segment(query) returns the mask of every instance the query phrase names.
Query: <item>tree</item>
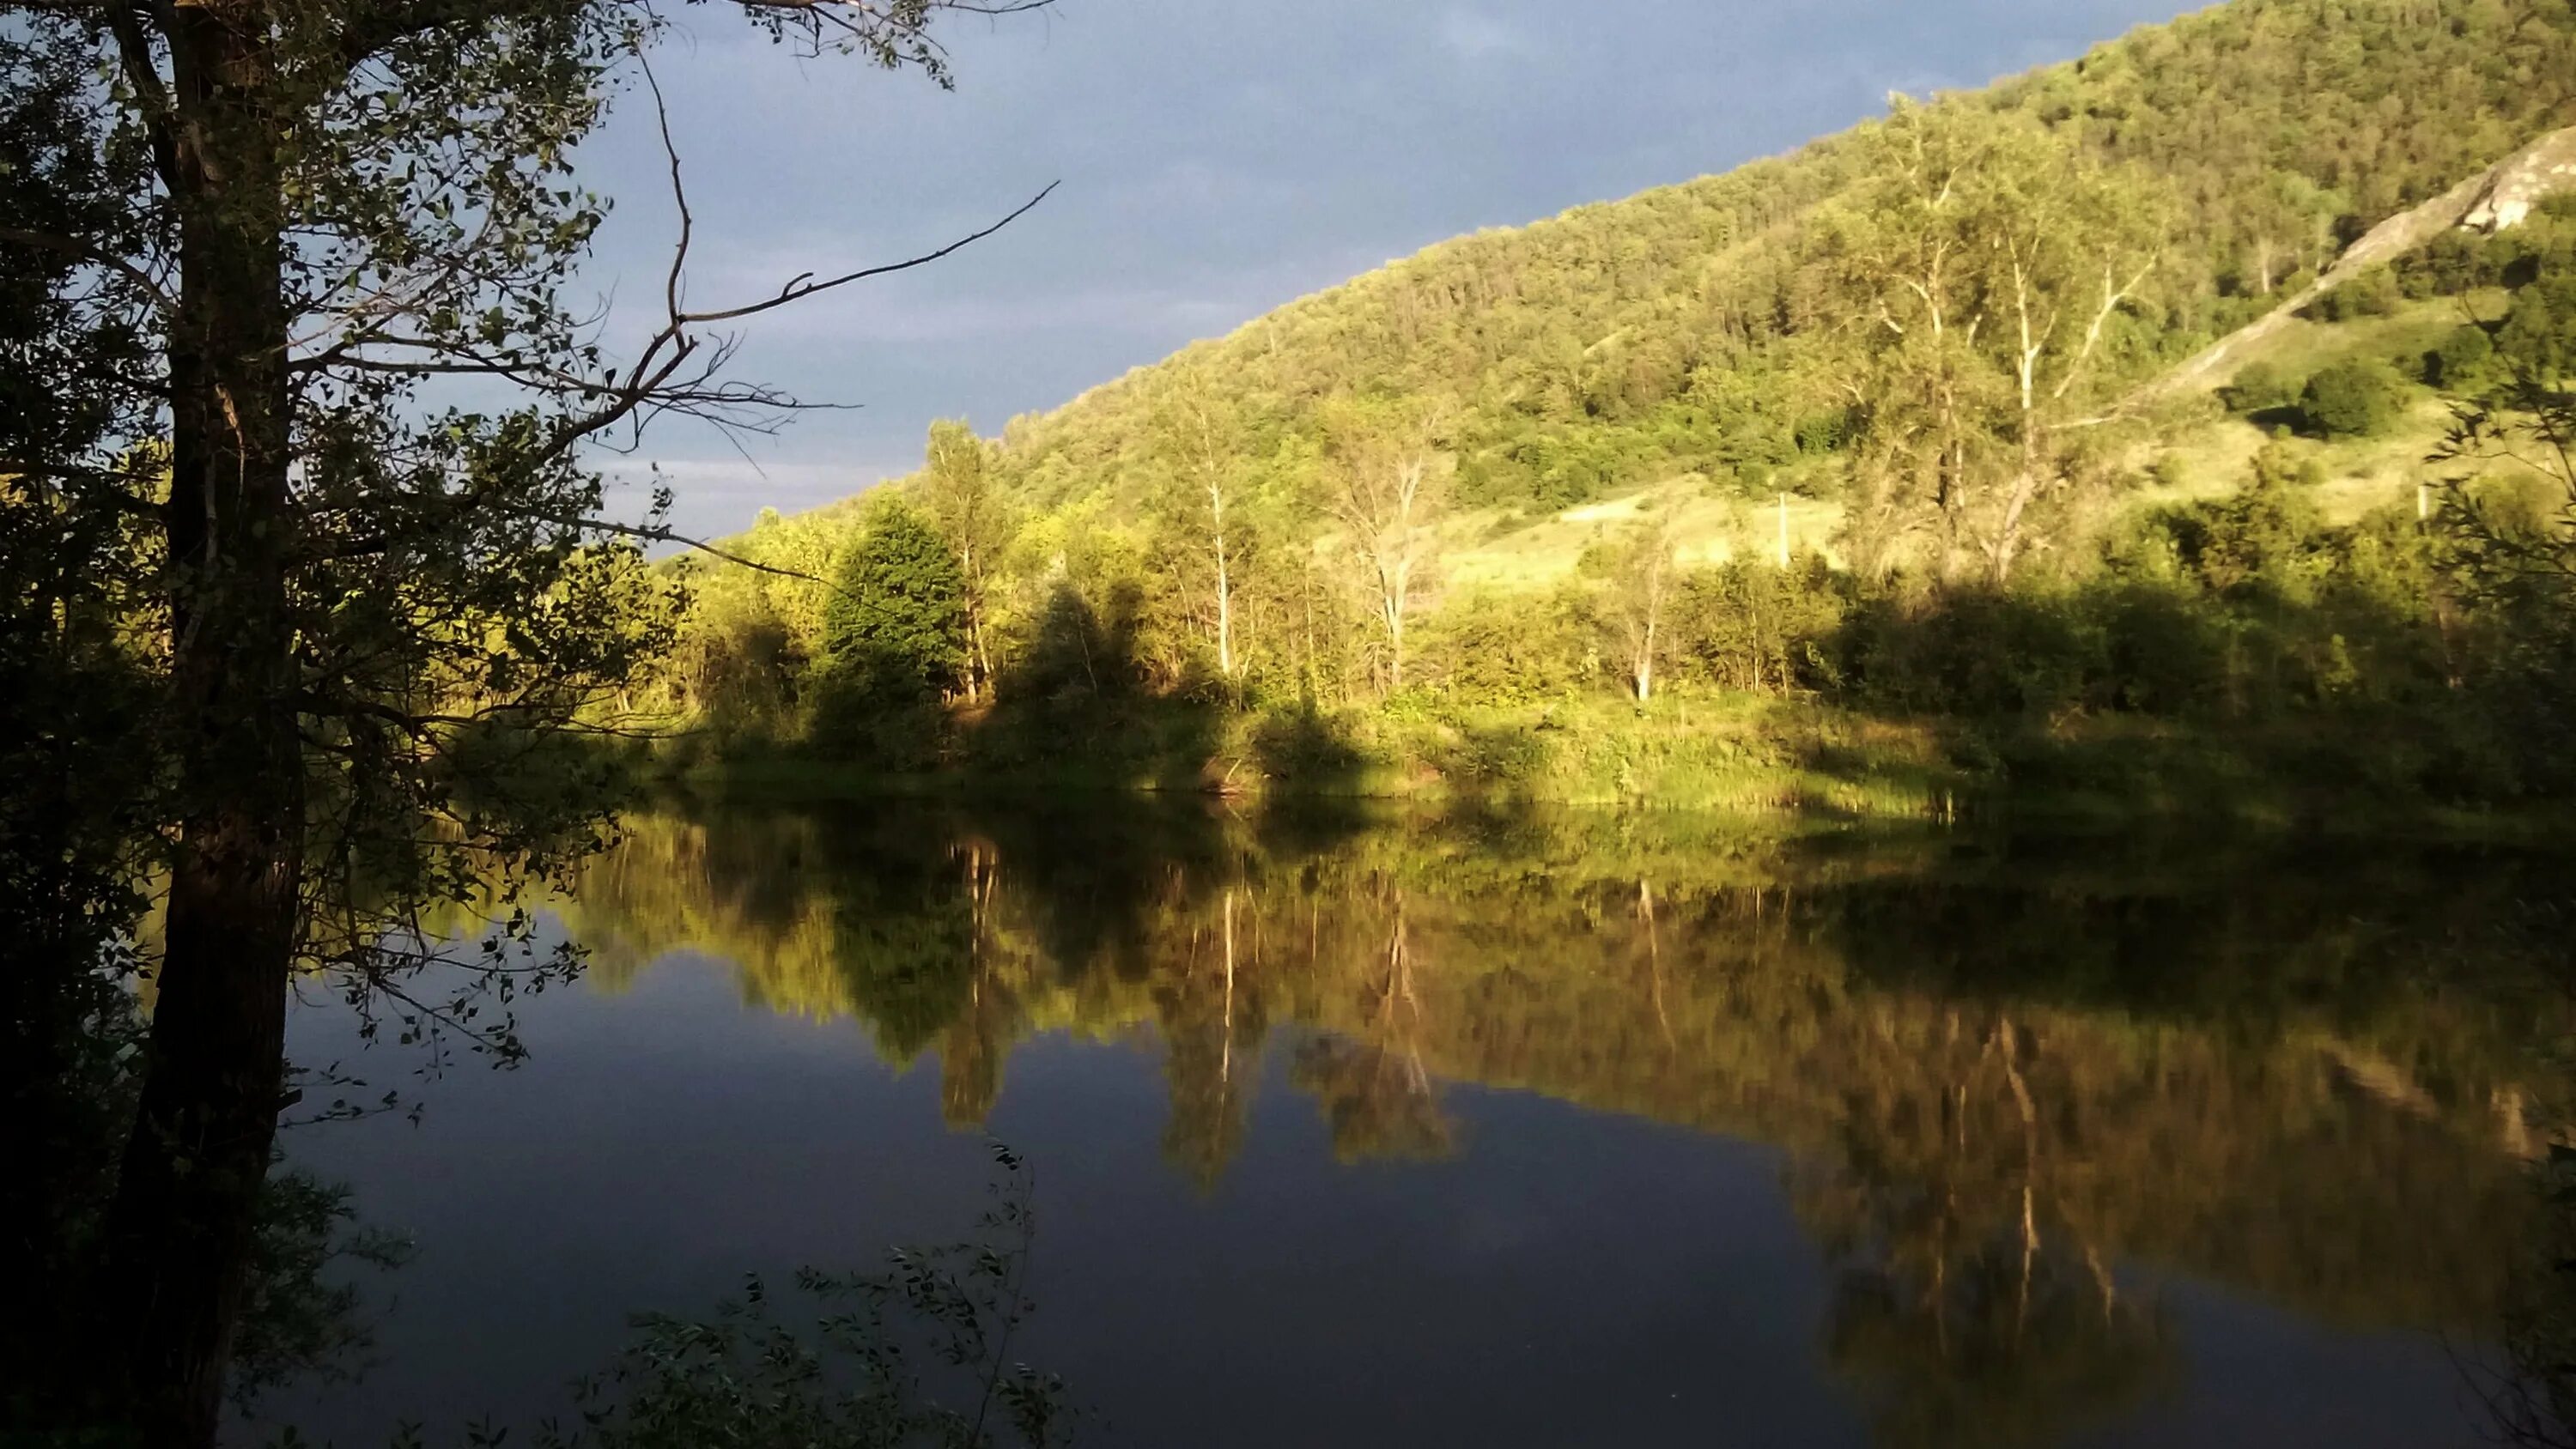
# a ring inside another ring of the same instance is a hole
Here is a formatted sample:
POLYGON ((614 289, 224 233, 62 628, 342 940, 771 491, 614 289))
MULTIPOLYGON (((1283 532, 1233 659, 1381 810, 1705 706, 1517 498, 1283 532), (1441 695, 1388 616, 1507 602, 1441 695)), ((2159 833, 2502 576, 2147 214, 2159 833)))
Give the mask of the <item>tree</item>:
POLYGON ((2220 391, 2221 400, 2232 413, 2249 416, 2293 405, 2298 401, 2300 385, 2271 361, 2258 359, 2241 368, 2220 391))
POLYGON ((2300 410, 2311 429, 2327 438, 2375 436, 2387 430, 2405 412, 2406 386, 2393 367, 2380 358, 2351 359, 2328 366, 2310 378, 2300 397, 2300 410))
POLYGON ((964 683, 970 700, 989 690, 994 671, 987 636, 992 577, 1013 533, 1006 506, 993 483, 991 449, 961 421, 940 420, 931 424, 922 487, 924 506, 957 557, 962 584, 969 670, 964 683))
POLYGON ((1680 580, 1668 520, 1654 513, 1629 526, 1620 536, 1598 548, 1593 564, 1604 577, 1599 609, 1615 644, 1635 700, 1642 705, 1652 698, 1657 663, 1671 650, 1666 621, 1680 580))
POLYGON ((2426 354, 2424 379, 2427 384, 2455 394, 2472 394, 2490 380, 2496 349, 2488 331, 2482 326, 2472 323, 2457 328, 2446 337, 2439 346, 2426 354))
POLYGON ((909 504, 890 498, 874 511, 863 535, 853 544, 839 570, 824 616, 824 670, 849 688, 853 701, 865 704, 897 704, 931 698, 958 688, 968 678, 970 642, 966 581, 946 541, 909 504))
POLYGON ((2544 277, 2518 293, 2495 338, 2497 350, 2514 365, 2543 380, 2559 383, 2576 376, 2576 266, 2568 274, 2544 277))
POLYGON ((1390 692, 1404 688, 1407 625, 1437 557, 1439 516, 1447 482, 1426 420, 1390 407, 1348 403, 1336 411, 1330 424, 1334 439, 1327 510, 1349 534, 1370 588, 1373 615, 1387 643, 1387 687, 1390 692))
POLYGON ((1871 358, 1854 396, 1873 407, 1872 426, 1898 468, 1921 475, 1948 549, 1973 540, 1997 582, 2007 580, 2028 539, 2033 503, 2066 480, 2062 435, 2081 425, 2111 326, 2156 268, 2162 239, 2161 198, 2141 177, 2103 167, 2033 122, 1953 99, 1920 106, 1899 98, 1895 113, 1871 138, 1872 181, 1828 236, 1824 264, 1840 285, 1843 315, 1871 358))
MULTIPOLYGON (((160 596, 126 618, 150 667, 164 926, 140 1103, 102 1235, 100 1362, 123 1386, 109 1401, 155 1443, 209 1442, 283 1086, 283 1002, 296 963, 350 970, 416 1021, 508 1057, 513 1037, 399 986, 422 909, 500 876, 502 899, 595 836, 604 796, 557 789, 457 803, 495 782, 564 778, 526 765, 531 751, 571 730, 609 728, 621 684, 670 641, 669 595, 644 577, 636 542, 671 538, 660 523, 608 520, 585 447, 675 413, 730 427, 765 427, 791 398, 722 378, 736 340, 717 329, 881 269, 800 281, 740 306, 694 307, 683 300, 692 218, 671 156, 679 233, 657 323, 619 366, 563 294, 606 205, 574 180, 573 149, 602 119, 619 68, 637 66, 662 25, 651 10, 603 0, 396 0, 349 6, 241 0, 136 7, 119 0, 0 0, 12 97, 25 77, 68 92, 89 157, 58 205, 7 214, 8 275, 74 304, 85 334, 72 396, 117 425, 4 464, 81 528, 130 523, 160 596)), ((1023 0, 729 0, 777 38, 945 73, 927 27, 939 9, 1019 9, 1023 0)))
POLYGON ((2332 220, 2346 209, 2346 198, 2321 189, 2297 172, 2275 172, 2236 200, 2244 233, 2244 263, 2252 272, 2250 279, 2259 295, 2271 298, 2282 278, 2313 265, 2332 251, 2332 220))
POLYGON ((1239 668, 1237 644, 1241 509, 1245 487, 1241 474, 1242 440, 1233 425, 1234 415, 1217 396, 1203 367, 1183 367, 1172 375, 1157 401, 1156 430, 1162 446, 1190 501, 1175 511, 1199 538, 1210 568, 1205 586, 1211 610, 1211 629, 1221 677, 1232 682, 1239 668))

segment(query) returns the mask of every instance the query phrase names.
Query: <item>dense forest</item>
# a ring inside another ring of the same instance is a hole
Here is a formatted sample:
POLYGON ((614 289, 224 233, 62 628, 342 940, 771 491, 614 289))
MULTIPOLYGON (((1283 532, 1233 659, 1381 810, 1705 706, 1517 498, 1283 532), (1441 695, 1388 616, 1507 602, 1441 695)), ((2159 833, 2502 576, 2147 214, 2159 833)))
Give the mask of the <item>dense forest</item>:
POLYGON ((798 518, 767 517, 726 549, 801 578, 695 560, 676 662, 638 708, 686 719, 724 756, 798 749, 904 771, 944 762, 1026 772, 1078 738, 1103 780, 1286 780, 1364 789, 1515 784, 1583 798, 1737 801, 1827 755, 1890 751, 1858 771, 1769 795, 1859 792, 1910 814, 1996 782, 1995 751, 2141 721, 2220 727, 2238 743, 2200 774, 2305 772, 2434 801, 2495 800, 2563 789, 2526 647, 2548 623, 2464 576, 2567 505, 2564 462, 2517 442, 2553 430, 2576 317, 2576 215, 2563 202, 2500 234, 2453 232, 2316 297, 2291 336, 2197 391, 2149 388, 2183 360, 2307 293, 2356 239, 2576 117, 2576 14, 2554 2, 2457 7, 2260 0, 2185 18, 1979 93, 1897 103, 1889 118, 1732 173, 1449 243, 1279 311, 983 440, 956 422, 933 428, 922 471, 894 488, 798 518), (1697 697, 1699 726, 1673 729, 1654 770, 1602 759, 1697 697), (1988 721, 1976 746, 1883 726, 1935 718, 1988 721))

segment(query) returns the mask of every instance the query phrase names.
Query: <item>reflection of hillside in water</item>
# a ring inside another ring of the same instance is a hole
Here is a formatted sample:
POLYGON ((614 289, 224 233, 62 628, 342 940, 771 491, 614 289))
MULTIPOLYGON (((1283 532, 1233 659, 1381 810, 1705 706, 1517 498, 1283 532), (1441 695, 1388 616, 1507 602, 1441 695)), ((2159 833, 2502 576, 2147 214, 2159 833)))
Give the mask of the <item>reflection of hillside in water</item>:
POLYGON ((2478 1329, 2491 1322, 2525 1200, 2515 1167, 2532 1146, 2520 1104, 2533 1012, 2504 962, 2462 948, 2518 890, 2512 861, 2272 870, 2207 860, 2181 876, 2152 863, 1981 859, 1920 842, 1892 853, 1733 844, 1610 822, 1473 821, 1305 833, 1166 815, 963 821, 909 813, 856 824, 785 815, 636 820, 629 843, 589 875, 567 919, 597 951, 593 979, 614 990, 660 953, 686 946, 730 959, 749 998, 774 1010, 861 1022, 890 1061, 937 1055, 951 1120, 976 1123, 996 1100, 1012 1045, 1049 1029, 1106 1037, 1150 1027, 1164 1046, 1171 1105, 1165 1146, 1178 1167, 1212 1184, 1237 1149, 1262 1053, 1287 1051, 1289 1081, 1315 1098, 1345 1156, 1440 1154, 1453 1146, 1438 1083, 1486 1083, 1781 1146, 1799 1216, 1843 1272, 1830 1341, 1838 1361, 1889 1390, 1918 1440, 2060 1399, 2102 1407, 2154 1382, 2167 1362, 2153 1304, 2129 1301, 2114 1264, 2182 1267, 2337 1323, 2478 1329))

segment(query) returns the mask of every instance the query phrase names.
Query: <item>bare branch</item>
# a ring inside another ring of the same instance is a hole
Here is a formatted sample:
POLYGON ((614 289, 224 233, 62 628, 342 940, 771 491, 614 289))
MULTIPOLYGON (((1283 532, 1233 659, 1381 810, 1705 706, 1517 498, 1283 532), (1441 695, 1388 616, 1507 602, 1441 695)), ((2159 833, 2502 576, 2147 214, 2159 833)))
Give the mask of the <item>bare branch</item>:
POLYGON ((938 261, 997 233, 1039 205, 1062 183, 1052 181, 1032 198, 996 222, 933 251, 896 262, 866 268, 819 282, 806 282, 804 275, 790 282, 776 297, 739 307, 711 312, 681 314, 682 322, 693 323, 731 320, 761 313, 852 282, 909 270, 938 261))

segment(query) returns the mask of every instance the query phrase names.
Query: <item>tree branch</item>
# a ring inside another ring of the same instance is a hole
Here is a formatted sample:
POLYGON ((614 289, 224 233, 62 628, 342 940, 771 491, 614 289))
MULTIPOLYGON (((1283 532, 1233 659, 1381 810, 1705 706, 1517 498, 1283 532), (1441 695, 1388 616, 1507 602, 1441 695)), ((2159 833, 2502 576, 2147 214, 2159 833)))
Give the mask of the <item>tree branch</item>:
POLYGON ((685 324, 732 320, 764 312, 852 282, 909 270, 938 261, 997 233, 1039 205, 1062 184, 1053 181, 1026 202, 996 222, 933 251, 896 262, 861 269, 820 282, 807 282, 810 272, 791 281, 776 297, 739 307, 712 312, 679 314, 685 324))

